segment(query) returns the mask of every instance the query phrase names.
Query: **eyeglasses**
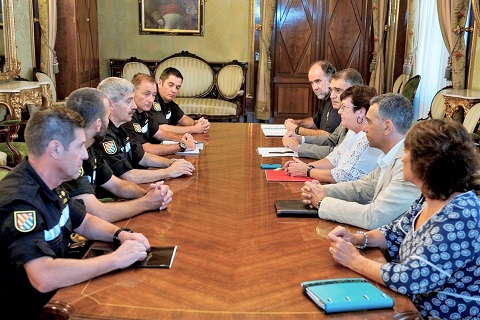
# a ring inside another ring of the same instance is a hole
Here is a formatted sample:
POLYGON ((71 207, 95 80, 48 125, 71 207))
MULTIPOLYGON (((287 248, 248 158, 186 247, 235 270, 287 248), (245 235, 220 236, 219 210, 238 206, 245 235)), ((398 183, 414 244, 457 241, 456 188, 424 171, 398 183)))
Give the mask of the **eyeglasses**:
POLYGON ((342 105, 340 108, 341 111, 344 111, 345 109, 354 108, 354 106, 350 106, 342 105))

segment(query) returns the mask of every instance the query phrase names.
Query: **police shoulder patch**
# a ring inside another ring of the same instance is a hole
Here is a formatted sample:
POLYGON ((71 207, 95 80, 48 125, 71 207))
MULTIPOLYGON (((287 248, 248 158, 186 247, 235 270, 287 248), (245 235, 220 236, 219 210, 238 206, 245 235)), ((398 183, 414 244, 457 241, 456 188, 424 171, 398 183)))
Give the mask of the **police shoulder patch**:
POLYGON ((30 211, 14 211, 14 221, 15 227, 18 231, 23 232, 29 232, 33 230, 36 226, 36 212, 32 210, 30 211))
POLYGON ((136 123, 133 123, 133 125, 135 132, 141 133, 142 132, 142 128, 141 128, 140 124, 136 123))
POLYGON ((111 140, 109 141, 107 141, 103 142, 103 146, 106 153, 112 155, 116 153, 118 149, 116 144, 115 141, 111 140))
POLYGON ((153 105, 153 109, 156 111, 160 112, 162 110, 161 107, 160 103, 158 102, 154 102, 153 105))

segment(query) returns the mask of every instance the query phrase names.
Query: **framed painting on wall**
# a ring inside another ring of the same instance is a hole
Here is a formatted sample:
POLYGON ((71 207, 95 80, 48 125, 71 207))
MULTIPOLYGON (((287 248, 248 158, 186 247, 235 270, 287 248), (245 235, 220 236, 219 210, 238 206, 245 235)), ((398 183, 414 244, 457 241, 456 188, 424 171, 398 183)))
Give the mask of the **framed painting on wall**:
POLYGON ((139 0, 140 34, 155 34, 178 35, 203 35, 204 5, 204 0, 139 0))

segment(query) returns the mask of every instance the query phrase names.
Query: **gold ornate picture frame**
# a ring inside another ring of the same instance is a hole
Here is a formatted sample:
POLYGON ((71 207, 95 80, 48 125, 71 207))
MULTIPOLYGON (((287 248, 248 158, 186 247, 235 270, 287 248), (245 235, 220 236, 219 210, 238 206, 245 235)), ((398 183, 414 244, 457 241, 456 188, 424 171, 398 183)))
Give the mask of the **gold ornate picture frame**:
POLYGON ((203 35, 204 11, 204 0, 139 0, 139 16, 140 34, 154 34, 177 35, 203 35))

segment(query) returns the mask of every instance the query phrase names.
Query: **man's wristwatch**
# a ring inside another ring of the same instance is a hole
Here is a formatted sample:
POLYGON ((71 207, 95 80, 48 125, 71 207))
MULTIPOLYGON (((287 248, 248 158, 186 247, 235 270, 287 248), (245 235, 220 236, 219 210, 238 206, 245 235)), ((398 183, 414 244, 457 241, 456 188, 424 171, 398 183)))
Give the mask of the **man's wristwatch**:
POLYGON ((179 143, 180 151, 183 152, 187 149, 187 146, 185 142, 181 141, 179 143))
POLYGON ((311 170, 315 168, 314 166, 310 165, 309 164, 306 172, 306 176, 310 178, 310 174, 311 170))
POLYGON ((294 132, 296 135, 300 135, 300 126, 297 126, 294 131, 294 132))
POLYGON ((117 244, 120 244, 121 242, 119 238, 119 234, 123 231, 131 233, 133 233, 133 230, 126 228, 119 228, 115 233, 113 237, 113 242, 117 244))

